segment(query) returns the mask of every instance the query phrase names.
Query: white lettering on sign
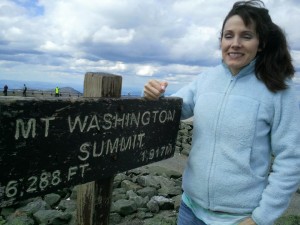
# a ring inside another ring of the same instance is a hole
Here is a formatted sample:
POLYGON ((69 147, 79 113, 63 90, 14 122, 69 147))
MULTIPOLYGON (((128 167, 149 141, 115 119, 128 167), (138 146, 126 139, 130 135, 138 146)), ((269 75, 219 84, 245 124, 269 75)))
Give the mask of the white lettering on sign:
POLYGON ((89 165, 87 162, 86 164, 82 164, 78 166, 74 166, 69 168, 68 172, 68 176, 67 177, 68 181, 70 180, 72 176, 76 175, 78 170, 79 170, 82 178, 84 177, 86 170, 87 167, 89 167, 89 165))
POLYGON ((101 141, 101 143, 99 147, 97 146, 98 144, 96 141, 92 143, 90 142, 86 142, 81 145, 79 150, 81 154, 77 156, 80 161, 85 161, 92 155, 93 158, 99 157, 103 155, 106 155, 116 153, 119 151, 123 152, 127 150, 135 149, 136 147, 141 148, 143 147, 143 140, 145 136, 145 132, 140 134, 134 135, 127 137, 122 137, 113 139, 109 139, 101 141))
MULTIPOLYGON (((30 137, 30 133, 32 138, 35 138, 37 134, 36 133, 36 129, 37 123, 35 118, 30 118, 27 122, 27 123, 22 119, 17 119, 16 122, 16 126, 15 139, 17 140, 21 137, 25 138, 26 139, 30 137)), ((56 120, 55 119, 55 117, 50 117, 48 118, 41 118, 40 120, 45 123, 45 127, 44 136, 47 137, 48 137, 49 131, 50 121, 56 120)))
POLYGON ((146 161, 154 160, 154 159, 163 157, 168 156, 172 153, 173 148, 171 144, 169 144, 165 146, 157 147, 156 149, 152 149, 149 151, 142 151, 141 154, 141 159, 143 162, 146 161))
POLYGON ((78 178, 79 175, 83 179, 88 170, 90 170, 88 163, 72 166, 68 169, 64 171, 58 170, 52 172, 43 171, 37 176, 31 176, 25 179, 25 178, 13 180, 8 181, 6 185, 2 186, 2 183, 0 183, 0 208, 6 205, 11 205, 14 199, 24 196, 24 198, 26 194, 38 193, 54 187, 60 185, 63 181, 63 183, 68 182, 74 177, 78 178), (8 200, 2 201, 7 198, 8 200), (67 179, 66 181, 62 179, 67 179))
POLYGON ((61 178, 61 174, 60 170, 55 170, 53 173, 44 171, 38 176, 32 176, 27 179, 11 180, 3 187, 1 185, 0 192, 0 198, 4 197, 9 198, 14 198, 21 197, 26 193, 31 193, 38 192, 39 190, 43 191, 49 187, 57 186, 58 185, 62 182, 61 178), (24 189, 23 186, 25 184, 27 185, 24 189))
MULTIPOLYGON (((159 123, 163 124, 170 121, 174 121, 175 117, 175 110, 164 110, 160 111, 150 111, 140 112, 134 113, 114 114, 107 113, 102 116, 92 115, 87 115, 82 118, 80 116, 76 116, 73 120, 71 116, 67 117, 69 131, 72 133, 77 129, 82 133, 86 132, 95 131, 107 130, 128 127, 135 127, 146 126, 152 123, 159 123)), ((30 138, 35 138, 37 135, 37 119, 33 118, 27 120, 21 119, 16 119, 16 124, 15 137, 16 141, 22 137, 26 139, 32 137, 30 138)), ((50 122, 55 120, 55 117, 50 117, 46 118, 40 118, 40 121, 44 123, 44 137, 48 137, 50 130, 50 122)))
POLYGON ((95 129, 100 130, 99 124, 98 123, 98 119, 96 115, 93 115, 90 121, 87 120, 89 120, 89 116, 85 116, 83 122, 81 120, 79 116, 76 117, 74 123, 72 123, 70 115, 68 118, 68 121, 70 133, 74 133, 73 132, 78 124, 78 126, 81 132, 85 132, 84 131, 86 127, 87 126, 87 128, 86 130, 87 132, 92 129, 95 129), (88 127, 87 125, 88 123, 89 121, 89 123, 88 127))
POLYGON ((105 130, 109 130, 114 128, 135 127, 145 126, 150 124, 159 122, 159 123, 163 124, 170 121, 174 121, 175 117, 175 110, 164 110, 160 111, 150 111, 133 113, 115 114, 107 113, 103 115, 103 117, 95 115, 87 116, 83 118, 77 116, 74 118, 68 115, 68 120, 69 130, 72 134, 77 128, 81 132, 88 132, 92 130, 100 131, 101 129, 105 130))
POLYGON ((111 114, 105 114, 104 117, 104 122, 107 124, 101 128, 107 130, 112 128, 116 128, 121 127, 119 128, 130 127, 137 127, 149 125, 150 123, 154 123, 158 122, 163 124, 170 121, 174 121, 175 117, 175 110, 171 111, 172 110, 164 110, 160 111, 151 111, 132 113, 127 113, 120 116, 116 113, 115 115, 111 114))
POLYGON ((49 118, 41 118, 41 121, 45 122, 45 137, 48 137, 49 131, 49 124, 51 120, 55 120, 55 117, 51 117, 49 118))
POLYGON ((68 122, 70 131, 70 134, 71 132, 72 134, 75 129, 77 124, 78 124, 80 131, 83 132, 87 122, 88 118, 88 116, 85 116, 84 122, 82 123, 79 116, 76 117, 74 123, 72 124, 70 115, 68 118, 68 122))
POLYGON ((46 189, 49 185, 55 186, 59 184, 61 181, 61 177, 60 179, 61 174, 60 170, 57 170, 52 173, 52 174, 48 172, 43 172, 39 177, 35 176, 31 176, 28 180, 30 184, 26 191, 26 192, 30 193, 32 192, 36 192, 38 188, 39 189, 42 190, 46 189))
POLYGON ((29 119, 26 126, 25 125, 25 121, 24 123, 23 119, 17 119, 16 122, 16 127, 15 138, 17 141, 20 137, 20 133, 21 133, 23 137, 27 139, 27 137, 28 139, 30 132, 33 139, 36 135, 36 119, 30 118, 32 119, 29 119))
POLYGON ((98 120, 96 115, 93 115, 91 120, 87 129, 87 133, 88 132, 92 129, 95 129, 100 130, 99 123, 98 125, 98 120))

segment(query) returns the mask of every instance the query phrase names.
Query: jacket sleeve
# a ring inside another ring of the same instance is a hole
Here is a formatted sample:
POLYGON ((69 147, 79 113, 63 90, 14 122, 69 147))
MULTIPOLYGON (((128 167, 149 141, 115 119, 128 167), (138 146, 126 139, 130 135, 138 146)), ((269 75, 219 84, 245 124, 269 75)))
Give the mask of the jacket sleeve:
POLYGON ((186 86, 185 86, 172 95, 173 96, 179 97, 183 99, 183 103, 181 115, 181 119, 187 119, 193 116, 194 115, 195 99, 197 88, 200 77, 199 75, 197 78, 186 86))
POLYGON ((253 220, 259 225, 272 225, 278 217, 279 218, 287 208, 290 202, 292 196, 299 186, 300 182, 300 116, 299 103, 296 97, 295 91, 291 87, 283 91, 276 93, 274 99, 274 113, 273 122, 271 125, 271 143, 272 153, 274 156, 274 160, 271 172, 268 178, 268 183, 263 193, 259 206, 253 211, 252 216, 253 220))

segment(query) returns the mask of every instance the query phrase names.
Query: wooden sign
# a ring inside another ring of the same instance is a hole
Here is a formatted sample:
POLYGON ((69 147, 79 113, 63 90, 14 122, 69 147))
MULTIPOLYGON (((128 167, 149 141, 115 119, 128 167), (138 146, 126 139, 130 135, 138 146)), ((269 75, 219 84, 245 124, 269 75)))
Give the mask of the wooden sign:
POLYGON ((179 125, 182 100, 178 98, 164 98, 158 101, 148 101, 141 98, 104 98, 52 99, 44 99, 6 97, 0 99, 0 207, 8 206, 18 202, 19 200, 44 194, 66 187, 108 177, 114 174, 168 158, 174 155, 176 138, 179 125))

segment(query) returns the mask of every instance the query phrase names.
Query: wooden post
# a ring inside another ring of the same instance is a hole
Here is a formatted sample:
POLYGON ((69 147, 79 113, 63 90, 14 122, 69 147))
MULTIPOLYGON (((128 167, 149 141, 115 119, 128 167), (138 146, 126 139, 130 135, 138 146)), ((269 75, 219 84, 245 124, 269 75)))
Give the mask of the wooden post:
MULTIPOLYGON (((111 198, 114 176, 105 179, 99 180, 78 186, 77 195, 77 225, 109 225, 109 219, 111 202, 111 198)), ((84 87, 84 97, 121 97, 122 77, 115 75, 104 73, 94 73, 90 72, 85 74, 84 87)))

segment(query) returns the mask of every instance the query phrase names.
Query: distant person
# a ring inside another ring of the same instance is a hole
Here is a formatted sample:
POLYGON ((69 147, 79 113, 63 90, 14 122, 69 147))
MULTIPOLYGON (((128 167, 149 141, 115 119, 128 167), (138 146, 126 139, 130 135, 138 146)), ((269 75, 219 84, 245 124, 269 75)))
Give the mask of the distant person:
MULTIPOLYGON (((202 72, 195 80, 172 95, 183 98, 182 119, 193 117, 193 141, 192 146, 182 179, 183 192, 177 225, 213 225, 272 225, 284 212, 287 208, 294 192, 299 188, 300 180, 300 118, 299 105, 292 79, 295 71, 284 32, 272 20, 262 1, 253 0, 236 2, 224 20, 220 37, 220 46, 222 58, 221 64, 202 72)), ((144 86, 144 95, 146 99, 157 100, 165 90, 167 86, 166 82, 151 80, 144 86)))
POLYGON ((6 95, 7 97, 8 88, 7 84, 6 86, 5 84, 3 92, 5 97, 6 95))
POLYGON ((23 92, 23 97, 26 97, 27 88, 25 84, 24 83, 23 92))
POLYGON ((55 90, 55 97, 59 97, 59 91, 60 91, 58 87, 56 87, 55 90))

